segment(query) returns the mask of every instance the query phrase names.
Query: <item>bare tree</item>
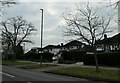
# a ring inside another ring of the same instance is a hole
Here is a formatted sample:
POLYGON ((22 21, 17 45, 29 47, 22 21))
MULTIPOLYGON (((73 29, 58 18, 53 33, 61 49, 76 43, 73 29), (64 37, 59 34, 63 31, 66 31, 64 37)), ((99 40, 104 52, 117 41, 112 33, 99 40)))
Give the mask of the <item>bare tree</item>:
MULTIPOLYGON (((114 6, 114 8, 117 8, 120 2, 120 0, 116 1, 115 3, 113 3, 107 7, 114 6)), ((111 0, 110 0, 110 4, 111 2, 111 0)))
MULTIPOLYGON (((118 9, 118 18, 117 22, 120 26, 120 20, 119 16, 120 16, 119 14, 120 10, 119 12, 120 8, 120 0, 117 1, 107 6, 108 7, 113 7, 114 9, 118 9)), ((111 3, 111 0, 110 1, 111 3)))
MULTIPOLYGON (((28 37, 29 36, 31 35, 33 31, 36 31, 35 27, 30 23, 25 20, 21 17, 17 17, 19 16, 15 17, 14 17, 2 22, 1 24, 3 27, 1 31, 2 31, 3 42, 6 43, 7 43, 8 47, 11 45, 13 49, 15 55, 16 55, 18 49, 16 48, 19 46, 24 42, 31 43, 33 42, 29 40, 28 37)), ((14 57, 15 60, 15 56, 14 57)))
POLYGON ((10 6, 13 5, 18 4, 16 3, 19 3, 14 0, 1 0, 0 3, 0 18, 4 12, 5 8, 10 6))
POLYGON ((104 34, 112 31, 108 30, 110 22, 112 18, 111 15, 108 15, 107 19, 106 16, 103 15, 99 12, 91 7, 90 4, 90 3, 85 4, 87 3, 85 3, 84 7, 80 8, 77 5, 77 13, 73 14, 68 14, 63 16, 65 20, 67 25, 66 30, 65 32, 64 30, 64 35, 67 36, 72 36, 76 37, 75 36, 79 37, 78 39, 85 42, 89 45, 94 48, 94 52, 96 65, 96 71, 98 71, 98 64, 97 57, 95 51, 96 53, 96 47, 95 45, 96 41, 101 39, 102 37, 103 39, 104 34))

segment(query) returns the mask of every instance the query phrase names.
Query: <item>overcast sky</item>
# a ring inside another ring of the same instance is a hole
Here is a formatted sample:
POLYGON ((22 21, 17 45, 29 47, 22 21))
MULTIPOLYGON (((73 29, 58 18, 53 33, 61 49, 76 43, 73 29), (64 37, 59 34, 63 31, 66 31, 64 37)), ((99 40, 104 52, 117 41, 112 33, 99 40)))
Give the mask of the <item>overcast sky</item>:
MULTIPOLYGON (((98 1, 102 1, 102 3, 101 3, 94 2, 96 0, 93 0, 64 0, 66 1, 60 0, 60 2, 55 2, 55 0, 45 0, 47 1, 39 0, 18 0, 21 1, 18 5, 15 5, 10 7, 6 9, 5 14, 6 12, 4 19, 16 16, 21 16, 27 20, 27 21, 32 22, 35 27, 37 30, 37 32, 36 33, 32 35, 30 39, 35 43, 33 44, 27 44, 25 45, 26 51, 32 48, 33 47, 39 47, 40 45, 40 27, 41 17, 41 13, 40 8, 43 8, 44 10, 44 31, 43 42, 43 46, 50 45, 57 45, 61 43, 65 43, 71 38, 67 38, 62 35, 62 30, 63 32, 64 28, 61 28, 57 26, 61 26, 65 25, 65 22, 62 16, 63 16, 63 13, 68 13, 70 11, 74 12, 74 11, 76 8, 76 2, 78 5, 80 4, 84 1, 85 2, 89 1, 93 2, 95 3, 93 3, 95 7, 96 6, 102 7, 104 12, 105 12, 105 8, 106 4, 105 2, 107 2, 107 4, 111 4, 108 2, 109 0, 97 0, 98 1)), ((114 23, 110 25, 116 27, 118 25, 114 22, 115 20, 112 22, 114 23)), ((111 13, 111 10, 107 11, 107 12, 111 13)), ((112 1, 118 1, 116 0, 111 0, 112 1)), ((114 31, 113 34, 117 32, 115 31, 114 31)), ((117 17, 117 12, 116 15, 117 17)), ((115 18, 117 18, 116 16, 115 18)))

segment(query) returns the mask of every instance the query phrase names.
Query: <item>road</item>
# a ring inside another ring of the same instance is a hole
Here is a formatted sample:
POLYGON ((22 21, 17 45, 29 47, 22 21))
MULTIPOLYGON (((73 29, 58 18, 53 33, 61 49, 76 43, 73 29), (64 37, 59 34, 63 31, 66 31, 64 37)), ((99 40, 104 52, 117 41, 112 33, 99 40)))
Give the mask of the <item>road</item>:
POLYGON ((94 81, 90 81, 85 79, 78 78, 67 76, 53 74, 41 72, 37 73, 38 72, 33 72, 26 70, 15 68, 6 66, 2 66, 2 73, 1 71, 2 76, 2 80, 3 82, 6 81, 27 81, 27 83, 33 83, 30 81, 82 81, 94 83, 94 81))

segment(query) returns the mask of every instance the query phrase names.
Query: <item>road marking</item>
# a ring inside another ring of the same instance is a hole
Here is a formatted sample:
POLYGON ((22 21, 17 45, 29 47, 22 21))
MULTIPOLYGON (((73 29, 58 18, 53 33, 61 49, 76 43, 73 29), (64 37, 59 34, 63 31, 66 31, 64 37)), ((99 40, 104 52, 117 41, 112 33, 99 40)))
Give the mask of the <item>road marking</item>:
POLYGON ((8 76, 13 78, 16 77, 7 73, 1 72, 0 70, 0 73, 8 76))

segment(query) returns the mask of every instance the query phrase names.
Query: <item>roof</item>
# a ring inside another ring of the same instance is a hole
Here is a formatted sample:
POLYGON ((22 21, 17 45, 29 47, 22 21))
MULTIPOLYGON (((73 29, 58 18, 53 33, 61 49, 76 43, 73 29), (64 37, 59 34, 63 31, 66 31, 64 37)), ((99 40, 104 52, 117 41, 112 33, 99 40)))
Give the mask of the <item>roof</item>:
POLYGON ((120 33, 116 34, 118 35, 115 35, 112 37, 106 39, 100 40, 97 41, 96 44, 111 44, 116 43, 120 43, 120 33))
POLYGON ((85 45, 85 44, 79 41, 75 40, 73 41, 72 41, 64 45, 64 47, 73 46, 78 46, 85 45))
POLYGON ((79 50, 87 52, 93 52, 94 51, 94 47, 93 47, 89 45, 85 45, 84 47, 79 50))
POLYGON ((37 50, 38 49, 40 51, 44 49, 44 48, 37 47, 33 47, 33 48, 30 49, 33 50, 37 50))
POLYGON ((48 45, 43 48, 45 49, 58 48, 71 46, 78 46, 85 45, 85 44, 80 42, 76 40, 72 41, 62 46, 58 45, 48 45))
POLYGON ((44 49, 48 49, 55 48, 60 48, 62 46, 58 45, 46 45, 48 46, 44 47, 44 49))
POLYGON ((112 37, 111 40, 113 42, 119 42, 120 44, 120 33, 118 33, 118 34, 112 37))
POLYGON ((40 47, 35 47, 31 48, 31 50, 35 50, 38 49, 39 51, 43 49, 49 49, 58 48, 71 46, 80 46, 85 45, 85 44, 79 41, 75 40, 71 41, 68 43, 64 45, 59 46, 61 45, 48 45, 41 49, 40 47))

